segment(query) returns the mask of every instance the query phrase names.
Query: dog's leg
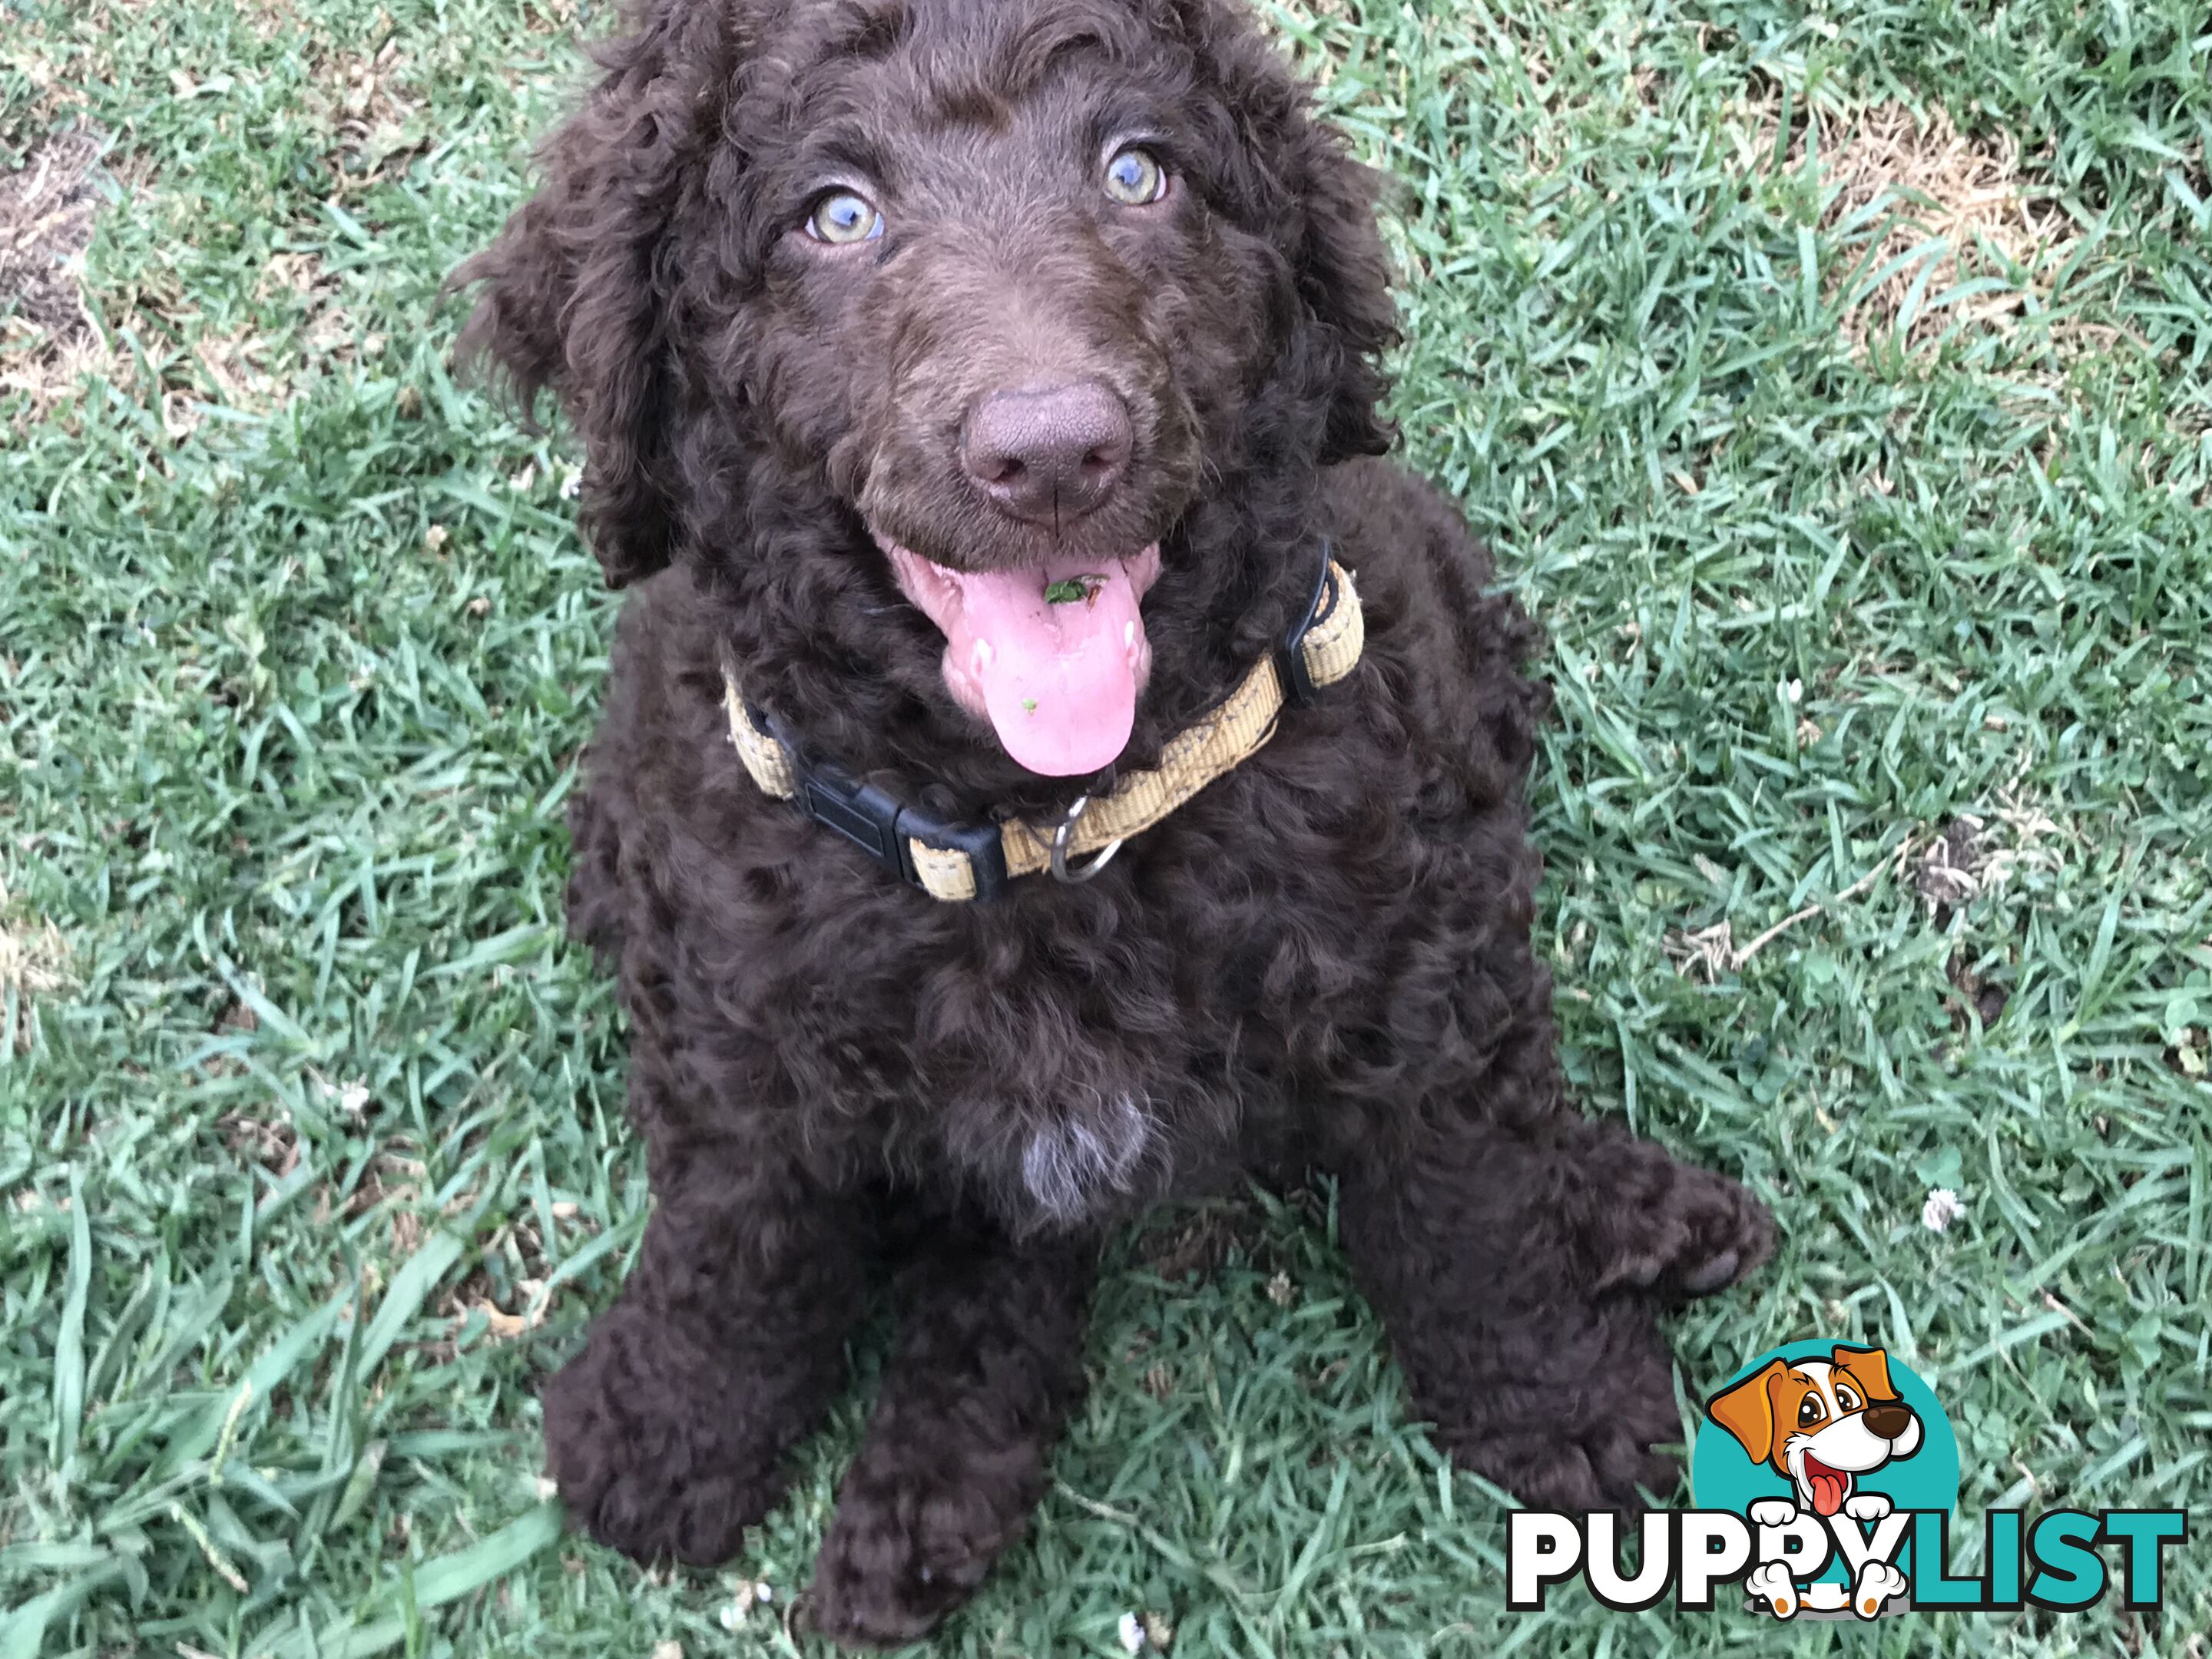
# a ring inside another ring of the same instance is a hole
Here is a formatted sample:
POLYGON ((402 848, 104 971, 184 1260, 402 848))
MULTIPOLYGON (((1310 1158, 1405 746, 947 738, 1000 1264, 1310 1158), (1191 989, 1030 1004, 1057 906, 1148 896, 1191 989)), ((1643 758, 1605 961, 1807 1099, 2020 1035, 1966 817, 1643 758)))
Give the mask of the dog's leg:
POLYGON ((1012 1242, 980 1221, 949 1221, 917 1232, 896 1283, 900 1329, 863 1445, 844 1480, 810 1592, 815 1626, 840 1643, 891 1644, 920 1638, 973 1592, 998 1554, 1020 1534, 1046 1484, 1048 1457, 1081 1389, 1080 1342, 1098 1256, 1096 1241, 1064 1237, 1012 1242))
POLYGON ((1534 1505, 1575 1510, 1632 1506, 1638 1489, 1671 1491, 1678 1474, 1652 1447, 1680 1437, 1668 1360, 1654 1319, 1659 1299, 1718 1290, 1764 1256, 1771 1231, 1761 1207, 1732 1182, 1677 1164, 1660 1150, 1560 1109, 1499 1120, 1447 1108, 1423 1115, 1412 1138, 1375 1133, 1339 1156, 1342 1232, 1356 1270, 1389 1328, 1416 1407, 1456 1460, 1534 1505))
POLYGON ((648 1224, 640 1259, 613 1307, 595 1323, 584 1351, 546 1384, 543 1398, 549 1469, 573 1516, 594 1538, 642 1561, 665 1556, 696 1565, 719 1563, 737 1553, 744 1527, 760 1519, 781 1492, 782 1454, 811 1427, 842 1382, 844 1334, 865 1303, 865 1218, 763 1146, 702 1139, 654 1150, 655 1212, 648 1224))

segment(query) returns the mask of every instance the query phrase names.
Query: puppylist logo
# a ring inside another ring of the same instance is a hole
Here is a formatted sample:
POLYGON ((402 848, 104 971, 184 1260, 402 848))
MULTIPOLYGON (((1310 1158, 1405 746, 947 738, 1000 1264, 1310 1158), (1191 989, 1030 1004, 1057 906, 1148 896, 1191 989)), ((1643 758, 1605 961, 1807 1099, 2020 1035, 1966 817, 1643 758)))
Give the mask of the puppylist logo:
POLYGON ((1741 1582, 1745 1612, 1777 1620, 1871 1619, 1903 1613, 2087 1609, 2117 1585, 2128 1609, 2148 1612, 2161 1606, 2165 1553, 2188 1537, 2183 1510, 2051 1510, 2032 1520, 2016 1510, 1987 1510, 1974 1572, 1956 1568, 1949 1528, 1961 1474, 1957 1439, 1936 1396, 1910 1368, 1880 1349, 1820 1340, 1790 1345, 1763 1357, 1710 1396, 1691 1456, 1692 1509, 1644 1515, 1634 1570, 1623 1567, 1615 1516, 1519 1510, 1509 1521, 1509 1607, 1540 1610, 1551 1586, 1581 1577, 1601 1604, 1623 1611, 1645 1610, 1669 1599, 1686 1609, 1711 1609, 1720 1587, 1741 1582))

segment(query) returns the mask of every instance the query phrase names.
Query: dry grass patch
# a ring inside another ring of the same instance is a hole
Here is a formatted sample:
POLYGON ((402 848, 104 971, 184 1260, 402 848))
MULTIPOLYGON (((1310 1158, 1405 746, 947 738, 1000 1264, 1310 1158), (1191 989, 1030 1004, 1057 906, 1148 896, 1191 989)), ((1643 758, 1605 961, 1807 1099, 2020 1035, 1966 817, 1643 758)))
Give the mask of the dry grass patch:
POLYGON ((61 933, 49 920, 9 915, 5 887, 0 887, 0 1018, 11 1006, 15 1012, 14 1030, 0 1030, 0 1044, 11 1044, 18 1054, 28 1054, 35 1035, 34 1002, 68 986, 69 951, 61 933))
POLYGON ((1919 110, 1895 99, 1848 111, 1798 106, 1785 144, 1781 144, 1782 104, 1778 95, 1754 105, 1745 131, 1743 158, 1755 171, 1774 167, 1779 148, 1782 170, 1794 173, 1807 162, 1808 137, 1814 138, 1823 203, 1820 226, 1850 238, 1850 255, 1826 273, 1830 292, 1856 270, 1859 285, 1844 313, 1841 327, 1856 349, 1899 334, 1910 347, 1925 345, 1963 318, 1972 326, 1999 325, 2026 310, 2039 273, 2057 269, 2073 247, 2076 234, 2055 192, 2023 172, 2017 140, 2008 131, 1971 137, 1960 133, 1941 107, 1919 110), (1948 291, 1981 277, 2003 283, 1936 310, 1929 303, 1948 291), (1881 240, 1869 252, 1865 241, 1879 231, 1881 240))
POLYGON ((79 125, 60 131, 33 146, 19 169, 0 179, 0 392, 27 392, 34 418, 76 384, 80 375, 105 363, 106 346, 82 295, 82 263, 100 204, 92 173, 104 149, 105 136, 92 126, 79 125))
MULTIPOLYGON (((316 64, 309 107, 337 140, 328 161, 332 172, 332 196, 341 202, 357 197, 382 179, 399 173, 411 158, 429 147, 428 120, 423 100, 410 83, 410 69, 398 39, 387 39, 371 53, 340 53, 316 64)), ((388 33, 388 21, 380 13, 378 22, 388 33)))

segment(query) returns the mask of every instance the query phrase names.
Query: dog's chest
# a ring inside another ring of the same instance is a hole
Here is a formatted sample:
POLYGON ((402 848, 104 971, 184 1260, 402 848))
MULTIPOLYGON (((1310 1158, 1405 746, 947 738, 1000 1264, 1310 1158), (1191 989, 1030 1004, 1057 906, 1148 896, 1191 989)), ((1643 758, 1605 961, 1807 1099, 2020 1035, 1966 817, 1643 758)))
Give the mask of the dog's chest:
POLYGON ((919 969, 904 981, 909 999, 876 1005, 875 1053, 896 1047, 896 1063, 872 1067, 885 1150, 918 1174, 935 1166, 981 1194, 1011 1226, 1063 1229, 1098 1224, 1188 1183, 1197 1173, 1234 1159, 1241 1100, 1261 1085, 1249 1064, 1278 1047, 1273 1036, 1187 991, 1187 963, 1160 950, 1127 948, 1109 969, 1030 957, 1017 971, 985 978, 975 958, 919 969))

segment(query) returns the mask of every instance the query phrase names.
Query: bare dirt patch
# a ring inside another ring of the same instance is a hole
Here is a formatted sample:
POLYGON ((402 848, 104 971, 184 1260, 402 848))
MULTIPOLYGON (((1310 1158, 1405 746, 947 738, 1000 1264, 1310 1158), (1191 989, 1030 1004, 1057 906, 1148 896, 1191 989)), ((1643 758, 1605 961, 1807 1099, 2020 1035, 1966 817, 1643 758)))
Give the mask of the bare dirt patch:
POLYGON ((1824 201, 1820 226, 1846 237, 1850 254, 1826 273, 1831 295, 1847 276, 1861 285, 1844 313, 1843 330, 1856 347, 1900 333, 1910 346, 1924 345, 1964 318, 1972 325, 2002 325, 2025 310, 2042 274, 2056 270, 2075 243, 2075 232, 2053 191, 2032 176, 2010 132, 1965 136, 1940 106, 1920 110, 1895 99, 1848 110, 1796 106, 1786 143, 1780 146, 1782 102, 1770 96, 1753 106, 1746 131, 1745 158, 1758 170, 1773 167, 1793 173, 1808 161, 1808 138, 1814 142, 1824 201), (1955 287, 1984 276, 2003 283, 1931 311, 1928 303, 1955 287), (1900 259, 1906 262, 1867 287, 1865 281, 1900 259))
POLYGON ((278 1177, 290 1175, 301 1157, 296 1133, 291 1123, 284 1119, 260 1119, 243 1112, 231 1112, 216 1120, 227 1148, 238 1158, 250 1160, 278 1177))
POLYGON ((2033 801, 2007 791, 1985 814, 1962 813, 1953 819, 1921 854, 1913 873, 1913 887, 1932 916, 1946 923, 1951 913, 1987 895, 2000 893, 2021 872, 2052 872, 2061 866, 2065 831, 2033 801))
POLYGON ((92 177, 106 141, 99 130, 81 124, 54 134, 32 147, 21 168, 0 177, 0 392, 28 392, 34 407, 51 403, 76 382, 81 373, 105 361, 105 344, 82 295, 82 258, 91 240, 100 199, 92 177))

